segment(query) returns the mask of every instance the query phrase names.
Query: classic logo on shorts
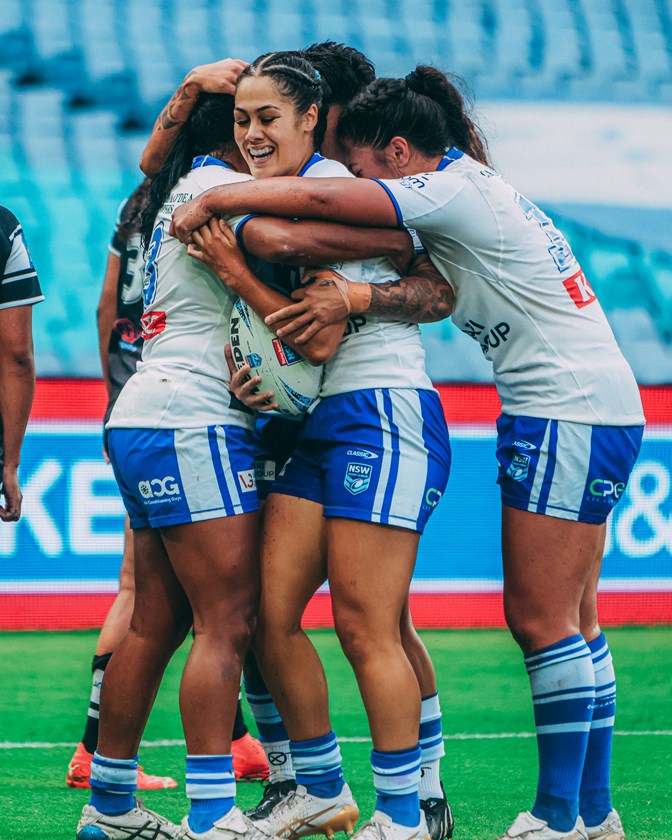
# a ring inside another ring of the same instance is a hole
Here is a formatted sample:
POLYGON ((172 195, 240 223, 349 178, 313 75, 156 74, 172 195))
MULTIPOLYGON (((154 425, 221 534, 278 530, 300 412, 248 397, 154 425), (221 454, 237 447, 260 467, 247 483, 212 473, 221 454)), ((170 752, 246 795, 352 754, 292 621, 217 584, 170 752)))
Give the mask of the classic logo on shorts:
POLYGON ((351 462, 347 466, 344 482, 344 486, 351 494, 356 495, 367 490, 370 485, 372 470, 371 465, 351 462))
POLYGON ((174 496, 180 493, 179 485, 173 476, 167 476, 162 479, 141 480, 138 484, 138 490, 144 499, 159 499, 166 496, 174 496))
POLYGON ((515 440, 513 445, 520 448, 528 450, 532 450, 536 449, 536 445, 532 444, 525 440, 518 439, 515 440))
POLYGON ((531 456, 519 453, 515 453, 511 462, 507 470, 507 475, 515 481, 523 481, 527 476, 529 471, 530 457, 531 456))
POLYGON ((348 449, 346 453, 349 456, 359 457, 367 459, 376 459, 379 457, 377 454, 373 453, 368 450, 360 449, 348 449))

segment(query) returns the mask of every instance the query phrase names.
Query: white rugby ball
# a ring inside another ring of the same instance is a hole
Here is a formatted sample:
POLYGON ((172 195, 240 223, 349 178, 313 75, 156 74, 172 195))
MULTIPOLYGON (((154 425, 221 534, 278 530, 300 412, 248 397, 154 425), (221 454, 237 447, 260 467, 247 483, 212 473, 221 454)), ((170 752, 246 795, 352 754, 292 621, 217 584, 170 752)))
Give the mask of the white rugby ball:
POLYGON ((304 414, 316 403, 323 377, 324 366, 313 366, 272 332, 263 321, 242 299, 238 298, 233 308, 230 323, 230 342, 233 358, 239 370, 245 363, 250 365, 252 375, 261 377, 260 392, 272 391, 278 407, 274 412, 287 416, 298 416, 304 414))

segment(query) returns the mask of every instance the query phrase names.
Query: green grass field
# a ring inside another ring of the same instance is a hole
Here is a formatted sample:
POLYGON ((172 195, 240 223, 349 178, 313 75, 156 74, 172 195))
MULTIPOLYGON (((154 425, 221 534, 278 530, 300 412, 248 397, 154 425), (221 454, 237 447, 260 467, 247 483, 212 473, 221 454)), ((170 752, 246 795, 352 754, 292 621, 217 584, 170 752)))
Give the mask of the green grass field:
MULTIPOLYGON (((536 776, 536 753, 529 688, 519 652, 507 633, 500 631, 448 631, 423 634, 438 673, 447 742, 442 775, 456 817, 456 840, 491 840, 506 829, 518 811, 532 805, 536 776)), ((89 664, 97 635, 93 633, 7 633, 0 636, 0 839, 8 840, 72 840, 78 815, 88 793, 68 789, 63 782, 67 763, 84 727, 90 680, 89 664)), ((611 629, 609 639, 617 666, 618 706, 613 768, 614 799, 631 840, 672 840, 672 628, 611 629)), ((366 721, 353 676, 332 632, 317 632, 312 637, 325 663, 330 683, 334 729, 344 740, 368 737, 366 721)), ((147 805, 177 821, 189 810, 183 787, 184 746, 150 746, 141 749, 141 760, 148 772, 173 774, 181 783, 178 789, 145 795, 147 805)), ((186 646, 171 663, 146 732, 148 742, 183 738, 177 708, 177 688, 186 646)), ((342 745, 345 771, 364 817, 371 814, 373 799, 369 763, 370 742, 346 741, 342 745)), ((252 782, 238 785, 238 803, 247 808, 260 798, 260 786, 252 782)))

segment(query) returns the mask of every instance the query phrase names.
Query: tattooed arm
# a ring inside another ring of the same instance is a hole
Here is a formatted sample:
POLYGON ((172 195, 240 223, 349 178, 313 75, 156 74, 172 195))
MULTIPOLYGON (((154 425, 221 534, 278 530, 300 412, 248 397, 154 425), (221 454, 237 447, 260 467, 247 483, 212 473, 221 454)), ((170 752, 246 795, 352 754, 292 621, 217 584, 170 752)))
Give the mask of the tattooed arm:
POLYGON ((296 333, 292 338, 298 345, 308 341, 321 329, 353 313, 367 313, 389 319, 420 323, 439 321, 451 315, 455 305, 455 292, 425 255, 419 255, 410 267, 409 274, 399 280, 380 284, 353 283, 341 278, 334 279, 334 273, 330 271, 322 274, 319 269, 305 273, 304 280, 308 278, 312 282, 293 293, 292 297, 298 301, 268 316, 265 320, 269 327, 289 318, 287 323, 276 330, 280 338, 286 333, 296 333))
POLYGON ((146 175, 151 176, 156 174, 170 151, 181 128, 189 117, 201 92, 234 94, 237 78, 248 63, 241 60, 228 58, 221 61, 197 67, 189 72, 160 114, 153 128, 152 133, 140 159, 140 168, 146 175))

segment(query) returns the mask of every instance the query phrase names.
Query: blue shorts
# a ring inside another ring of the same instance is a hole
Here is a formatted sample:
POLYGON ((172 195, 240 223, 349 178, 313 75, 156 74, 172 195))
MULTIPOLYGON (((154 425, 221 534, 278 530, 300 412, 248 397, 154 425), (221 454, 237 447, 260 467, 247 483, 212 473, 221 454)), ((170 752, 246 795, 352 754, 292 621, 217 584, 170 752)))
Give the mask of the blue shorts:
POLYGON ((623 494, 641 447, 644 426, 601 426, 520 416, 515 417, 503 414, 498 419, 497 455, 502 502, 509 506, 558 518, 595 524, 603 523, 623 494))
POLYGON ((208 427, 182 430, 113 428, 109 430, 109 454, 119 488, 133 528, 170 526, 239 514, 258 510, 251 432, 236 426, 213 425, 208 427))
POLYGON ((341 517, 400 527, 421 532, 445 490, 450 468, 450 445, 444 414, 438 395, 435 391, 406 389, 368 389, 324 398, 306 420, 299 437, 298 446, 277 478, 271 492, 309 499, 324 506, 324 516, 341 517))
POLYGON ((253 435, 255 474, 259 500, 265 500, 270 492, 277 476, 297 445, 298 438, 303 427, 304 417, 298 420, 290 419, 274 415, 261 413, 256 420, 253 435))

